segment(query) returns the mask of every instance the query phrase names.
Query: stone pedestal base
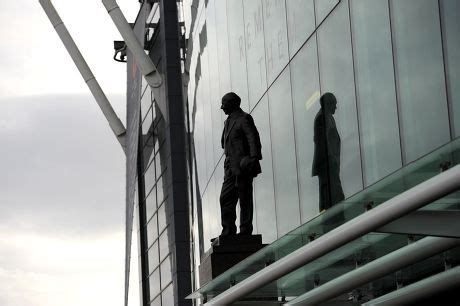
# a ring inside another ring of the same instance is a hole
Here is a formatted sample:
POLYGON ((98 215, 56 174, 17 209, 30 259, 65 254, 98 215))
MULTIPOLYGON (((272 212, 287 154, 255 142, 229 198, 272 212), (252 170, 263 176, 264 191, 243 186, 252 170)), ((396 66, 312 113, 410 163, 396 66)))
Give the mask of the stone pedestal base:
POLYGON ((262 235, 233 235, 231 236, 217 237, 212 243, 211 249, 207 251, 203 257, 199 267, 200 287, 201 287, 250 255, 256 252, 265 246, 262 242, 262 235))

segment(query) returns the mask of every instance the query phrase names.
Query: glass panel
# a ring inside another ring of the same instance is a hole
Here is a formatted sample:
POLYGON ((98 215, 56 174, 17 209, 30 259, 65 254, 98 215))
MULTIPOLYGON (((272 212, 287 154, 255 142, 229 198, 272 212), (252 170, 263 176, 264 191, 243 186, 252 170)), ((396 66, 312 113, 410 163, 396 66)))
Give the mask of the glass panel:
POLYGON ((252 113, 253 115, 256 126, 259 132, 262 146, 262 155, 263 159, 260 161, 262 172, 254 180, 254 197, 255 199, 254 216, 257 221, 258 233, 262 235, 263 243, 269 243, 277 238, 276 217, 276 211, 274 197, 274 184, 273 179, 272 156, 270 132, 269 114, 268 107, 268 97, 265 95, 252 113))
POLYGON ((264 40, 263 15, 262 4, 261 0, 254 0, 250 1, 244 1, 245 30, 247 58, 248 75, 249 97, 250 107, 253 108, 267 88, 266 72, 265 53, 260 51, 265 49, 264 48, 265 43, 264 40))
MULTIPOLYGON (((206 152, 205 158, 206 164, 206 181, 209 179, 215 166, 214 157, 213 135, 212 122, 212 107, 210 99, 210 90, 209 86, 210 82, 209 76, 208 51, 207 46, 206 49, 202 51, 202 57, 201 66, 203 71, 199 85, 199 99, 198 103, 202 105, 203 109, 203 116, 205 152, 206 152)), ((202 36, 200 33, 200 42, 203 40, 202 37, 207 37, 205 32, 202 36)))
MULTIPOLYGON (((379 258, 398 249, 407 245, 407 235, 395 235, 371 233, 353 241, 319 258, 281 278, 275 283, 270 284, 252 294, 258 296, 265 296, 271 293, 271 288, 276 287, 288 296, 297 296, 315 288, 315 282, 323 284, 346 273, 356 269, 358 263, 362 265, 371 260, 379 258)), ((346 303, 342 297, 341 301, 346 303)))
POLYGON ((158 20, 157 20, 159 13, 158 9, 159 7, 158 3, 153 3, 155 4, 152 4, 150 11, 147 17, 146 22, 149 23, 153 22, 154 18, 155 18, 156 23, 158 20))
POLYGON ((266 62, 268 83, 271 84, 279 74, 287 63, 289 59, 288 46, 285 0, 267 0, 263 2, 264 14, 264 25, 266 62))
POLYGON ((403 146, 405 162, 409 162, 427 153, 431 150, 447 142, 450 138, 449 130, 445 84, 439 17, 438 2, 429 0, 407 0, 405 1, 391 1, 393 31, 398 89, 400 104, 400 114, 401 118, 403 146))
POLYGON ((162 170, 160 159, 161 159, 160 154, 157 154, 155 157, 156 161, 154 162, 156 162, 155 166, 156 170, 156 178, 158 179, 162 174, 163 168, 162 170))
POLYGON ((448 95, 451 106, 451 117, 453 120, 452 124, 455 137, 460 136, 460 56, 459 49, 460 51, 460 20, 459 16, 460 8, 460 1, 456 0, 441 0, 440 2, 442 15, 444 46, 445 65, 447 74, 448 95))
POLYGON ((173 286, 172 284, 166 288, 162 293, 162 305, 175 305, 174 302, 173 286))
POLYGON ((166 215, 165 210, 166 201, 159 207, 158 212, 158 228, 159 232, 162 232, 165 227, 166 227, 167 223, 166 215))
POLYGON ((142 137, 147 137, 147 138, 144 143, 143 152, 143 169, 146 169, 147 167, 152 161, 154 157, 154 138, 153 133, 149 133, 148 135, 142 137))
POLYGON ((320 24, 323 20, 329 13, 339 1, 340 0, 315 0, 316 21, 316 24, 320 24))
MULTIPOLYGON (((158 128, 156 126, 155 129, 155 134, 158 135, 158 138, 154 138, 154 151, 156 155, 159 151, 159 147, 160 141, 159 137, 162 137, 159 134, 158 128)), ((157 123, 154 124, 157 125, 157 123)))
MULTIPOLYGON (((215 12, 215 1, 212 1, 207 4, 206 10, 207 30, 208 45, 207 48, 208 51, 209 69, 210 103, 211 107, 212 126, 213 148, 213 159, 216 164, 222 155, 222 150, 220 141, 221 139, 221 134, 223 127, 222 112, 220 109, 221 94, 219 88, 219 83, 214 80, 219 80, 218 51, 215 12)), ((227 74, 229 72, 222 72, 227 74)))
POLYGON ((202 206, 203 222, 203 240, 204 250, 208 250, 210 248, 211 244, 210 245, 210 240, 213 236, 212 225, 212 219, 217 217, 211 212, 213 211, 211 206, 210 205, 209 197, 207 193, 204 193, 202 197, 202 201, 201 202, 202 206))
POLYGON ((147 233, 148 245, 150 246, 153 242, 158 237, 158 233, 157 216, 155 215, 148 221, 147 228, 147 233))
POLYGON ((160 259, 161 260, 163 260, 169 252, 169 243, 168 236, 169 238, 168 231, 166 228, 160 236, 159 241, 160 259))
MULTIPOLYGON (((141 101, 141 118, 144 119, 149 109, 152 105, 151 92, 151 90, 149 86, 146 86, 146 88, 142 96, 141 101)), ((144 78, 143 79, 144 81, 144 78)))
MULTIPOLYGON (((446 258, 451 258, 450 260, 457 261, 460 249, 457 247, 420 261, 414 264, 407 266, 393 274, 376 280, 366 285, 369 288, 382 287, 383 291, 395 290, 395 280, 404 281, 404 287, 412 284, 417 281, 422 281, 428 276, 448 271, 445 266, 446 258)), ((434 293, 423 297, 424 300, 416 299, 405 305, 453 305, 458 304, 458 291, 458 287, 453 288, 455 289, 444 290, 439 294, 434 293)), ((380 300, 379 303, 375 303, 375 305, 382 304, 380 300)))
POLYGON ((318 213, 319 190, 318 179, 312 176, 312 165, 314 153, 314 120, 320 108, 319 103, 319 95, 320 97, 316 38, 312 37, 302 48, 290 64, 294 115, 295 138, 296 142, 297 171, 299 182, 299 192, 301 207, 301 220, 304 222, 310 219, 318 213))
POLYGON ((148 257, 149 273, 150 273, 155 269, 156 269, 159 264, 159 258, 158 241, 156 241, 150 248, 148 251, 148 257))
POLYGON ((171 263, 171 256, 169 256, 161 263, 160 267, 161 275, 161 288, 165 288, 172 280, 171 263))
MULTIPOLYGON (((157 170, 156 174, 157 178, 163 173, 167 166, 167 163, 170 152, 166 143, 163 139, 160 143, 159 152, 155 158, 156 158, 156 164, 157 170)), ((159 126, 158 132, 159 138, 161 134, 166 133, 165 129, 164 128, 164 124, 163 119, 159 126)))
POLYGON ((195 159, 197 170, 196 168, 198 179, 198 186, 201 192, 203 191, 206 185, 206 161, 204 157, 206 152, 205 147, 204 135, 203 112, 203 108, 201 104, 197 104, 196 112, 194 114, 194 122, 195 124, 193 137, 194 143, 195 155, 195 159))
POLYGON ((163 183, 163 176, 161 176, 158 180, 156 185, 157 193, 157 199, 158 203, 162 203, 160 202, 164 201, 165 195, 163 183))
MULTIPOLYGON (((452 166, 460 164, 460 138, 394 172, 380 181, 338 204, 269 245, 225 272, 192 294, 191 298, 198 298, 202 294, 206 294, 209 299, 274 262, 282 258, 334 228, 328 222, 339 214, 345 216, 343 223, 350 220, 366 211, 366 207, 375 207, 401 193, 426 180, 439 174, 440 166, 448 164, 452 166)), ((277 296, 280 291, 296 296, 313 287, 314 273, 318 272, 321 280, 326 280, 336 277, 341 270, 345 272, 355 268, 356 264, 353 260, 366 253, 377 258, 407 244, 407 236, 370 233, 318 259, 289 275, 263 288, 256 293, 259 296, 277 296)), ((452 208, 452 204, 458 207, 459 191, 442 199, 431 205, 430 209, 437 209, 452 208), (443 203, 452 202, 450 207, 443 203)))
POLYGON ((329 92, 335 95, 337 102, 337 108, 334 117, 338 132, 341 140, 340 159, 340 163, 339 167, 342 186, 346 197, 362 189, 362 180, 360 154, 355 94, 353 68, 350 33, 350 27, 347 1, 342 1, 330 16, 320 28, 318 34, 318 41, 321 87, 322 94, 329 92))
POLYGON ((219 163, 218 167, 215 174, 214 174, 209 183, 206 192, 207 197, 209 200, 209 210, 208 212, 211 217, 209 220, 209 225, 211 233, 211 237, 216 237, 221 233, 222 227, 221 229, 220 210, 220 204, 219 200, 220 194, 223 178, 220 174, 223 170, 223 163, 219 163))
POLYGON ((144 77, 142 75, 141 80, 141 84, 142 90, 141 88, 141 93, 144 93, 146 89, 148 86, 148 84, 144 77))
POLYGON ((296 166, 294 134, 292 106, 289 67, 287 67, 269 90, 269 100, 272 148, 276 207, 278 212, 283 212, 277 214, 277 218, 278 236, 283 235, 300 224, 300 217, 298 191, 297 172, 296 166))
MULTIPOLYGON (((241 108, 247 112, 249 111, 248 92, 246 62, 245 40, 244 33, 243 4, 242 0, 232 0, 227 2, 228 31, 230 68, 232 91, 238 94, 241 99, 241 108)), ((220 74, 229 72, 223 71, 220 74)))
POLYGON ((289 51, 290 57, 293 57, 302 45, 313 32, 315 29, 314 2, 313 0, 286 0, 287 12, 288 27, 289 47, 289 51))
POLYGON ((152 127, 153 120, 152 109, 151 107, 148 111, 148 112, 142 123, 142 134, 145 135, 149 132, 149 129, 152 129, 153 131, 153 125, 152 127))
POLYGON ((229 52, 228 41, 227 14, 226 1, 213 1, 215 4, 216 18, 217 40, 219 68, 219 82, 220 92, 219 96, 223 96, 227 92, 231 91, 230 73, 227 73, 230 71, 229 52))
POLYGON ((155 163, 151 163, 147 169, 144 175, 145 191, 146 194, 148 194, 152 188, 155 183, 155 163))
POLYGON ((354 0, 351 9, 354 50, 357 97, 360 117, 360 125, 364 178, 365 184, 369 185, 401 167, 402 163, 401 158, 394 75, 388 3, 383 1, 354 0))
POLYGON ((157 269, 150 275, 149 280, 150 293, 150 297, 155 297, 160 291, 160 282, 159 269, 157 269))
POLYGON ((155 100, 154 101, 152 105, 152 111, 153 119, 154 123, 152 124, 157 125, 158 123, 158 121, 161 116, 161 114, 160 114, 157 119, 157 106, 155 100))
POLYGON ((161 295, 157 296, 151 303, 150 306, 159 306, 163 305, 161 303, 161 295))
POLYGON ((157 208, 156 193, 156 189, 154 186, 151 191, 148 195, 146 199, 146 208, 147 220, 155 212, 157 208))

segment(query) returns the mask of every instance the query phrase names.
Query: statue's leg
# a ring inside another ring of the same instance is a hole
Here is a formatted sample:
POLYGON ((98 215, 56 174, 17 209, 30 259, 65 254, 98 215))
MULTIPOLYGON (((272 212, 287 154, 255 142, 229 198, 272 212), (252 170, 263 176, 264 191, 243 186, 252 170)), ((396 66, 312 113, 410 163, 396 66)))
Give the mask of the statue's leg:
POLYGON ((222 227, 222 231, 221 235, 231 235, 236 234, 236 224, 235 226, 236 218, 236 206, 238 199, 238 193, 236 185, 236 178, 229 169, 226 169, 224 179, 220 196, 221 220, 222 227))
POLYGON ((327 209, 331 206, 330 203, 330 195, 329 197, 330 191, 327 176, 318 175, 319 187, 319 210, 320 212, 327 209))
POLYGON ((248 235, 252 234, 253 228, 252 222, 253 220, 253 178, 249 176, 244 177, 240 176, 238 178, 238 194, 240 202, 240 234, 244 234, 248 235))

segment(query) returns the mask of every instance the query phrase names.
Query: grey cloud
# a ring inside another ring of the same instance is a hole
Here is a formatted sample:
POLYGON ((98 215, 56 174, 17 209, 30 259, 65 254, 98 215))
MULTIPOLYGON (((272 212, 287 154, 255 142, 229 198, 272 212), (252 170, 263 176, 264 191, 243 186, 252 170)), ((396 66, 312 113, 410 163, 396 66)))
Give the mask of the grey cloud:
MULTIPOLYGON (((91 235, 109 231, 118 230, 123 227, 124 219, 125 181, 124 176, 125 159, 121 148, 113 135, 100 110, 90 96, 72 96, 46 96, 26 98, 17 98, 8 101, 0 100, 0 170, 0 223, 16 228, 45 234, 50 233, 66 235, 91 235)), ((118 103, 122 100, 120 95, 118 103)))

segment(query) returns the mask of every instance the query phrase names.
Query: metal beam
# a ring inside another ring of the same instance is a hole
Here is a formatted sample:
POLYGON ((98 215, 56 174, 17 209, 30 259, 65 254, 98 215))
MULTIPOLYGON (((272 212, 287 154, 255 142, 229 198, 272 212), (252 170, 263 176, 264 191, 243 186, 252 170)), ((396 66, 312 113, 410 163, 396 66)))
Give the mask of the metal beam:
POLYGON ((456 210, 444 210, 440 211, 426 210, 424 211, 415 211, 392 222, 383 226, 376 230, 378 232, 389 233, 408 234, 430 236, 451 237, 460 238, 460 211, 456 210))
POLYGON ((115 0, 102 0, 102 2, 130 51, 139 67, 142 74, 149 85, 152 89, 156 102, 166 122, 168 122, 167 109, 165 99, 163 79, 156 67, 150 58, 145 52, 143 47, 136 37, 136 36, 121 10, 115 0))
POLYGON ((390 305, 406 305, 429 297, 435 294, 441 293, 445 291, 457 288, 460 286, 460 266, 458 266, 435 275, 397 290, 391 292, 385 295, 363 304, 361 306, 390 305))
POLYGON ((56 31, 87 85, 107 120, 113 132, 117 138, 126 153, 126 139, 125 141, 126 130, 123 124, 116 114, 106 96, 94 76, 81 53, 57 12, 50 0, 39 0, 42 7, 56 31))
POLYGON ((308 292, 285 304, 286 305, 318 305, 326 301, 386 275, 409 265, 430 257, 447 250, 460 244, 460 239, 450 238, 426 237, 411 244, 386 255, 348 273, 334 279, 308 292))
POLYGON ((442 197, 460 189, 460 164, 402 193, 355 218, 302 247, 242 281, 217 296, 205 305, 223 305, 232 303, 261 287, 293 271, 341 246, 386 224, 426 205, 442 197))

